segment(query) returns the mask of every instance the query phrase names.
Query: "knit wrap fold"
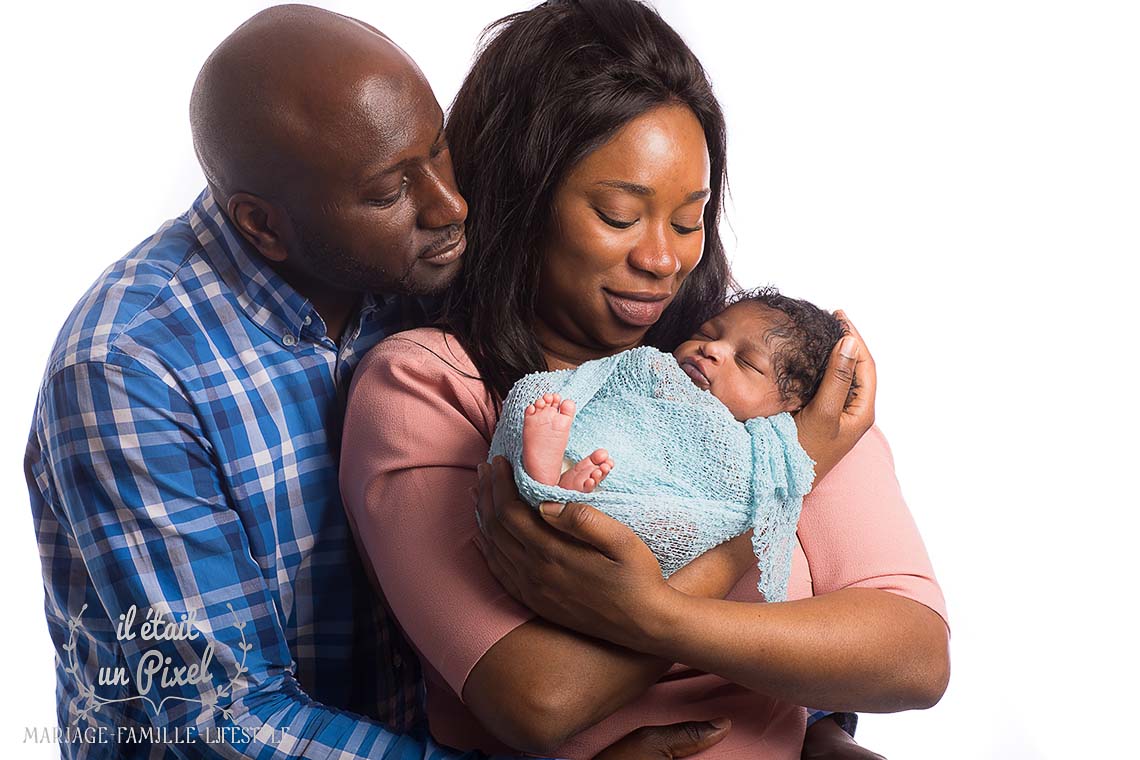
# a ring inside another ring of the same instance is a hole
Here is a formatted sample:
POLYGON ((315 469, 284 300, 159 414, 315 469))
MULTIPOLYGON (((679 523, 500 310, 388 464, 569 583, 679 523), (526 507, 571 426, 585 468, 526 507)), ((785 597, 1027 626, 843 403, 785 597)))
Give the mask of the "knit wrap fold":
POLYGON ((760 571, 759 590, 767 601, 784 601, 802 498, 814 481, 814 464, 799 444, 795 424, 788 413, 740 422, 710 392, 697 388, 672 356, 646 346, 580 365, 577 369, 535 373, 518 380, 505 400, 488 459, 500 454, 510 460, 521 496, 534 507, 545 501, 587 503, 629 526, 654 552, 666 577, 712 547, 752 529, 752 541, 760 571), (522 432, 526 406, 545 393, 556 393, 578 404, 565 456, 576 462, 601 447, 608 450, 616 465, 592 494, 535 482, 522 466, 522 432))

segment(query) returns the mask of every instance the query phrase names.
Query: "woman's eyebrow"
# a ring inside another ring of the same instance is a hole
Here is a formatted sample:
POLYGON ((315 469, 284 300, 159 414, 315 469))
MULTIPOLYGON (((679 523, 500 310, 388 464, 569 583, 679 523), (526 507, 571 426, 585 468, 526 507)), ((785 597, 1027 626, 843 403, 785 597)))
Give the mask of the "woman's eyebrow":
MULTIPOLYGON (((651 197, 655 194, 655 190, 647 186, 622 180, 601 180, 594 184, 621 190, 642 197, 651 197)), ((685 203, 691 203, 705 198, 709 196, 712 191, 708 188, 704 188, 690 193, 686 196, 685 203)))
POLYGON ((642 197, 652 197, 656 192, 651 188, 647 186, 622 180, 600 180, 594 184, 621 190, 642 197))

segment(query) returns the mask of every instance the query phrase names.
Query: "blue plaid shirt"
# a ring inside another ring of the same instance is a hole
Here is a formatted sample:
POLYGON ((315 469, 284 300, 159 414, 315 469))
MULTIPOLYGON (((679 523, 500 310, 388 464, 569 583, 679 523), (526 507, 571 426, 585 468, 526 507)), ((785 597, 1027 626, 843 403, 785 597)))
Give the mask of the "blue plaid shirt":
POLYGON ((25 463, 45 585, 47 624, 57 652, 58 718, 64 757, 455 757, 458 753, 436 748, 420 733, 397 735, 421 724, 417 659, 383 613, 355 549, 337 489, 338 452, 346 390, 360 357, 384 336, 424 318, 414 300, 365 297, 358 317, 337 346, 313 307, 250 251, 207 191, 191 207, 107 270, 76 306, 58 337, 39 393, 25 463))

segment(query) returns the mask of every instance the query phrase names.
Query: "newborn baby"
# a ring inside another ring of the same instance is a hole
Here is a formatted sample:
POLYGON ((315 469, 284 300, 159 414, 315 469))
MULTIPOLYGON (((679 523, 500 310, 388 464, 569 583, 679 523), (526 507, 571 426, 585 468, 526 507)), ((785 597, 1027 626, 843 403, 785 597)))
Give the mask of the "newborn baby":
MULTIPOLYGON (((796 411, 811 401, 820 384, 832 348, 844 335, 842 325, 835 316, 805 301, 788 298, 771 287, 739 295, 730 306, 709 321, 672 353, 679 365, 697 387, 706 390, 722 402, 738 421, 796 411)), ((546 393, 526 408, 522 439, 522 462, 529 475, 539 482, 581 492, 591 492, 613 468, 614 461, 602 447, 574 464, 566 460, 564 454, 577 404, 571 399, 564 399, 558 394, 546 393)))
POLYGON ((819 387, 833 346, 844 335, 839 319, 811 304, 783 296, 771 288, 739 295, 670 356, 647 346, 583 364, 576 369, 531 374, 521 379, 507 396, 490 452, 512 459, 520 494, 534 505, 544 501, 585 501, 629 525, 654 551, 666 576, 710 548, 750 529, 761 570, 760 591, 771 601, 783 598, 801 501, 814 479, 814 465, 800 447, 790 414, 808 402, 819 387))

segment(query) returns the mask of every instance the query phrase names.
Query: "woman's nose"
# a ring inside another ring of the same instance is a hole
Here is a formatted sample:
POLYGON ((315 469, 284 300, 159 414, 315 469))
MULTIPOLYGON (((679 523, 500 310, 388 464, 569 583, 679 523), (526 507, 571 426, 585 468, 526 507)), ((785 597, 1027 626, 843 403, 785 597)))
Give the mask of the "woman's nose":
POLYGON ((650 274, 659 279, 674 277, 681 270, 681 259, 668 235, 669 224, 662 229, 646 225, 647 234, 642 237, 630 254, 629 260, 632 267, 650 274))

